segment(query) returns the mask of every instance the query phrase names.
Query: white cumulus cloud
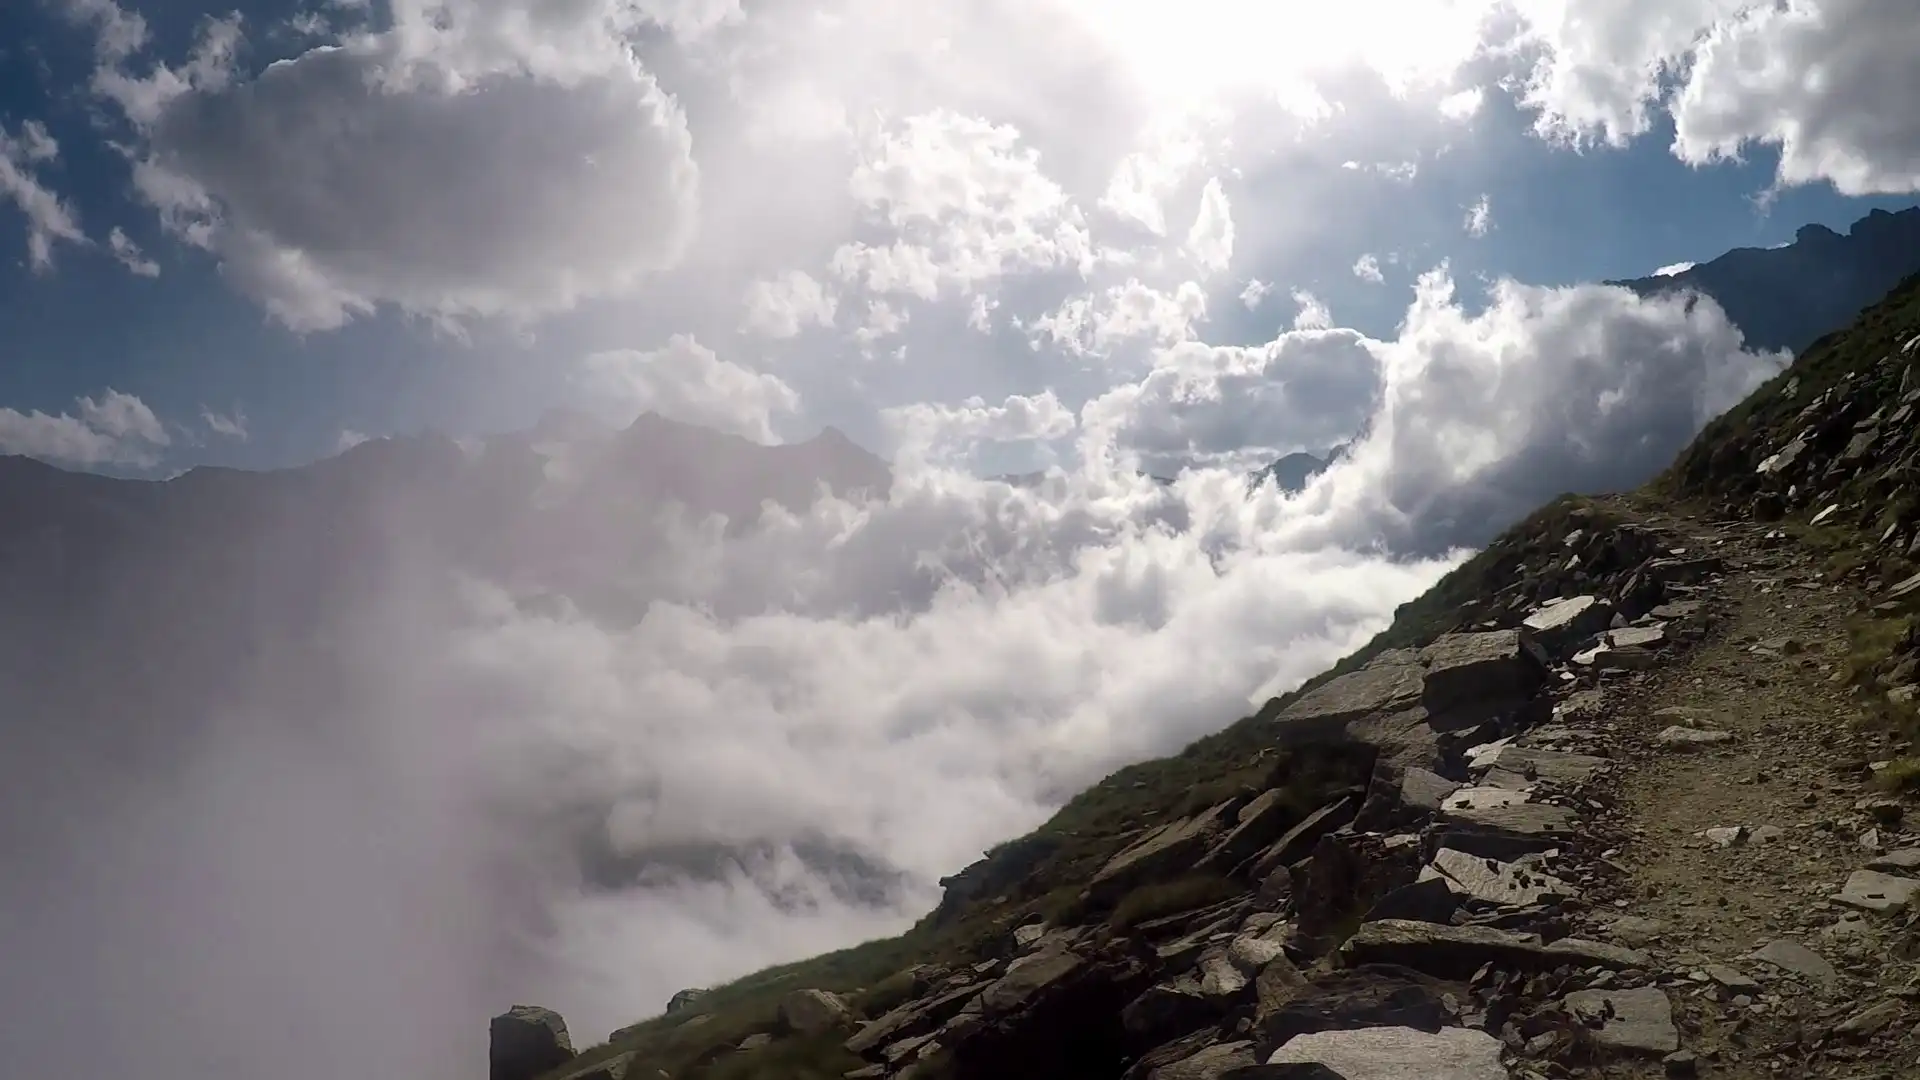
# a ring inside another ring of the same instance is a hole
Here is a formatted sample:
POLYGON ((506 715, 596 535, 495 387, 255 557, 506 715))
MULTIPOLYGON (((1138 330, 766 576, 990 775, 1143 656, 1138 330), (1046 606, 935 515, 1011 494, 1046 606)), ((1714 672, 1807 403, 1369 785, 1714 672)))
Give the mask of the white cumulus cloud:
POLYGON ((611 349, 586 356, 576 380, 597 406, 618 414, 622 422, 641 412, 656 412, 667 418, 723 430, 763 442, 775 441, 774 423, 795 411, 800 399, 790 386, 773 374, 756 372, 724 359, 688 335, 675 335, 664 348, 648 351, 611 349))

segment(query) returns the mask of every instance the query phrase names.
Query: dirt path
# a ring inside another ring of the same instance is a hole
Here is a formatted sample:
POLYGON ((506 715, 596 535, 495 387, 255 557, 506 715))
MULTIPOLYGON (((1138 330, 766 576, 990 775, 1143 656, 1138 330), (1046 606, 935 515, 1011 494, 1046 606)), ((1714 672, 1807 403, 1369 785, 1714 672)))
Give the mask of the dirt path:
MULTIPOLYGON (((1848 654, 1848 624, 1865 606, 1859 592, 1821 581, 1819 557, 1759 526, 1710 524, 1658 514, 1641 514, 1647 524, 1684 539, 1690 554, 1716 554, 1728 569, 1701 597, 1715 621, 1705 640, 1674 662, 1604 684, 1623 754, 1631 760, 1608 783, 1616 806, 1606 819, 1619 831, 1612 861, 1627 872, 1592 919, 1624 943, 1645 944, 1660 959, 1686 1045, 1700 1055, 1699 1073, 1712 1076, 1920 1077, 1920 986, 1907 959, 1905 913, 1863 913, 1828 899, 1881 852, 1920 843, 1860 802, 1877 794, 1865 764, 1895 755, 1888 735, 1869 729, 1840 672, 1848 654), (1814 960, 1794 974, 1751 954, 1777 940, 1804 946, 1835 969, 1830 976, 1814 960), (1732 735, 1725 744, 1685 749, 1660 744, 1656 735, 1672 725, 1702 726, 1732 735), (1735 829, 1738 835, 1701 836, 1708 829, 1735 829)), ((1661 1075, 1660 1065, 1615 1064, 1593 1076, 1661 1075)))

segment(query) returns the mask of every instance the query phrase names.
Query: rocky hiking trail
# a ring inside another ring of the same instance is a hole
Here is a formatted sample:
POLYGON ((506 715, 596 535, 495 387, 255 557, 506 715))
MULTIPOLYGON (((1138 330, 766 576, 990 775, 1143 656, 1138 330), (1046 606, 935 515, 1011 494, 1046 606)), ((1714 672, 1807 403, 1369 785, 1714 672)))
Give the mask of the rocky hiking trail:
POLYGON ((556 1013, 526 1006, 494 1019, 491 1080, 1549 1080, 1669 1076, 1920 1078, 1920 834, 1906 813, 1920 779, 1908 737, 1920 713, 1920 276, 1721 418, 1647 492, 1549 503, 1400 610, 1388 630, 1335 668, 1176 756, 1127 768, 1078 796, 1046 825, 945 880, 944 902, 909 934, 674 997, 666 1011, 577 1056, 556 1013))

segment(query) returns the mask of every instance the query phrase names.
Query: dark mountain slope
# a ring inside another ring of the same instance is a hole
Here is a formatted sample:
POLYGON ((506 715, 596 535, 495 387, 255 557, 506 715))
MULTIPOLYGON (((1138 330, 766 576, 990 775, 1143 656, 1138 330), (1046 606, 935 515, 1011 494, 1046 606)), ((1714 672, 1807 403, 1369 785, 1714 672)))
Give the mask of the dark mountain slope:
POLYGON ((1818 224, 1801 227, 1793 243, 1774 249, 1738 248, 1678 274, 1612 282, 1646 296, 1691 289, 1712 297, 1744 333, 1750 348, 1800 350, 1824 334, 1844 326, 1903 279, 1920 270, 1920 207, 1893 213, 1877 209, 1854 223, 1844 236, 1818 224))

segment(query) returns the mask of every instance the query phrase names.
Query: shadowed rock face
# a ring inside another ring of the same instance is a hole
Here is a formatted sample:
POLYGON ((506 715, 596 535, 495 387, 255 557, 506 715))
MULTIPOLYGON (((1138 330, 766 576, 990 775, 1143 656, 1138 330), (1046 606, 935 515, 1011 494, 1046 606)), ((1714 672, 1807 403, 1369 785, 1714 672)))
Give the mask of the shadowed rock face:
POLYGON ((574 1052, 565 1022, 558 1013, 547 1008, 520 1005, 493 1019, 490 1033, 489 1080, 531 1080, 572 1060, 574 1052))
POLYGON ((1920 270, 1920 207, 1893 213, 1878 209, 1854 223, 1844 236, 1818 224, 1801 227, 1793 244, 1771 249, 1740 248, 1674 275, 1609 282, 1648 296, 1691 289, 1713 298, 1744 333, 1750 348, 1799 350, 1846 324, 1909 275, 1920 270))

